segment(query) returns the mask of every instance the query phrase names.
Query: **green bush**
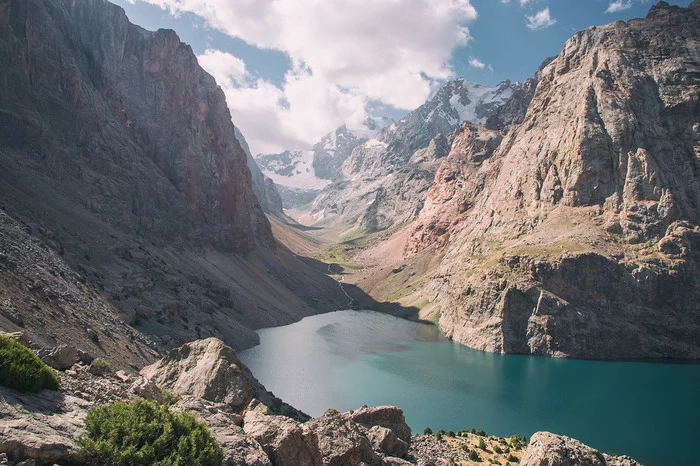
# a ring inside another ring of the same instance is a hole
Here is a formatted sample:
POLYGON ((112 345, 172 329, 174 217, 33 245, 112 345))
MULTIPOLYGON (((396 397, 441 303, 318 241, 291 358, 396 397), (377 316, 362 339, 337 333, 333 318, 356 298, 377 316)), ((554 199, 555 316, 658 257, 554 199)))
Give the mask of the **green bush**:
POLYGON ((454 431, 452 430, 448 430, 450 431, 447 431, 446 435, 449 437, 455 437, 456 435, 454 431))
POLYGON ((110 365, 104 358, 98 357, 92 361, 89 367, 89 373, 96 375, 104 375, 110 373, 112 370, 110 365))
POLYGON ((507 461, 517 463, 519 461, 516 457, 511 454, 509 454, 508 458, 507 456, 507 461))
POLYGON ((158 404, 154 402, 138 398, 129 403, 119 402, 103 406, 93 407, 86 416, 85 425, 87 433, 79 440, 80 454, 87 464, 98 466, 184 466, 193 465, 210 466, 223 464, 223 453, 205 424, 197 420, 187 412, 179 413, 169 410, 168 406, 158 404))
POLYGON ((494 445, 493 448, 494 452, 498 454, 504 453, 503 452, 499 445, 494 445))
POLYGON ((424 430, 424 435, 432 435, 433 431, 432 430, 428 425, 424 430))
POLYGON ((480 461, 480 457, 477 451, 475 450, 471 450, 468 455, 470 460, 473 461, 480 461))
POLYGON ((485 442, 483 438, 481 438, 479 439, 478 448, 485 451, 486 451, 487 448, 485 442))
POLYGON ((443 433, 440 431, 438 431, 435 435, 435 439, 439 442, 441 441, 443 437, 443 433))
POLYGON ((43 389, 58 390, 59 386, 59 381, 55 373, 35 354, 31 350, 20 343, 6 336, 0 336, 0 384, 20 391, 31 392, 37 392, 43 389))

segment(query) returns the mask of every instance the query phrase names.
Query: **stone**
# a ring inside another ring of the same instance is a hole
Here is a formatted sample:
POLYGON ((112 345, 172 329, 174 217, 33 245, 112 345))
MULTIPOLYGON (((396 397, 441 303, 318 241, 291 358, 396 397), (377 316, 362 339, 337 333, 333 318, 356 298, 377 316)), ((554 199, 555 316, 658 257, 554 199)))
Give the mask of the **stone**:
POLYGON ((133 383, 130 387, 130 390, 139 396, 146 399, 156 401, 160 403, 163 402, 163 394, 160 388, 152 381, 144 377, 138 377, 133 383))
POLYGON ((63 344, 56 347, 39 350, 38 355, 46 364, 58 370, 65 370, 69 369, 79 362, 86 364, 89 364, 94 358, 85 352, 73 346, 63 344))
POLYGON ((364 426, 369 429, 374 426, 384 427, 392 431, 395 436, 410 446, 411 438, 411 430, 406 422, 402 409, 392 406, 381 406, 379 407, 364 407, 347 414, 348 418, 355 422, 364 426))
POLYGON ((375 425, 368 430, 368 437, 372 444, 373 449, 377 451, 390 456, 402 458, 405 457, 409 449, 409 445, 403 440, 397 437, 392 430, 388 429, 388 428, 375 425))
POLYGON ((188 396, 225 404, 235 411, 243 411, 254 396, 253 381, 249 378, 247 369, 240 361, 232 349, 215 337, 191 342, 173 350, 163 359, 141 370, 141 374, 150 381, 173 392, 176 396, 188 396))
POLYGON ((585 445, 578 440, 545 432, 536 432, 532 437, 520 463, 521 466, 606 466, 606 461, 604 457, 600 452, 585 445))
POLYGON ((70 395, 65 395, 56 391, 44 390, 36 394, 21 393, 0 386, 0 452, 13 461, 35 460, 40 464, 66 463, 71 464, 75 461, 76 440, 84 431, 83 422, 90 405, 87 401, 70 395))
POLYGON ((362 463, 377 465, 381 464, 380 458, 374 453, 369 439, 356 423, 348 419, 340 413, 334 410, 329 410, 322 416, 306 423, 317 435, 324 466, 358 465, 362 463))
POLYGON ((287 417, 266 414, 270 411, 261 404, 257 403, 246 412, 244 418, 243 429, 246 434, 253 438, 260 444, 274 466, 319 466, 323 464, 322 456, 319 447, 318 437, 308 425, 302 424, 287 417))

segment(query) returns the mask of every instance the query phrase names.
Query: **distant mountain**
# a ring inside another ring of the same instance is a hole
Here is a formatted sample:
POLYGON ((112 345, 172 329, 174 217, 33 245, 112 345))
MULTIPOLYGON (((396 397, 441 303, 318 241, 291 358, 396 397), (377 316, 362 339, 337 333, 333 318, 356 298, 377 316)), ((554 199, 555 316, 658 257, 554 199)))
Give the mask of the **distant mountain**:
POLYGON ((286 208, 309 203, 322 188, 328 185, 331 180, 338 176, 338 169, 350 154, 354 148, 378 134, 380 130, 390 124, 392 120, 384 118, 367 117, 360 127, 349 129, 347 125, 343 125, 323 137, 320 142, 314 145, 312 150, 287 150, 281 153, 273 154, 259 154, 254 158, 257 164, 265 175, 278 185, 286 208))
POLYGON ((522 86, 518 83, 504 81, 493 89, 459 79, 447 83, 427 102, 398 121, 387 126, 376 136, 355 147, 340 169, 340 176, 320 193, 314 204, 312 213, 317 220, 334 219, 349 223, 358 223, 364 230, 381 230, 410 219, 418 213, 436 171, 439 159, 447 155, 453 138, 462 121, 484 122, 511 98, 522 86))

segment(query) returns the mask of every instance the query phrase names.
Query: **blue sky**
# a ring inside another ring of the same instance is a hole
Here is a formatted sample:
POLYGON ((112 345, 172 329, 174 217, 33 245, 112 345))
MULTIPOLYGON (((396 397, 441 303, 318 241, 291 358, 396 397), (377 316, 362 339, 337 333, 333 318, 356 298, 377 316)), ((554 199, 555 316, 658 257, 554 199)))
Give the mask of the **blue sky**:
MULTIPOLYGON (((202 66, 216 78, 226 94, 233 121, 245 135, 254 153, 307 148, 343 122, 355 127, 369 114, 397 117, 421 104, 446 80, 457 77, 492 86, 503 80, 521 81, 532 76, 544 58, 558 54, 564 43, 575 32, 587 27, 646 15, 652 3, 645 0, 111 0, 124 8, 131 21, 149 30, 173 28, 183 41, 191 45, 202 66)), ((691 0, 669 1, 685 8, 691 0)))

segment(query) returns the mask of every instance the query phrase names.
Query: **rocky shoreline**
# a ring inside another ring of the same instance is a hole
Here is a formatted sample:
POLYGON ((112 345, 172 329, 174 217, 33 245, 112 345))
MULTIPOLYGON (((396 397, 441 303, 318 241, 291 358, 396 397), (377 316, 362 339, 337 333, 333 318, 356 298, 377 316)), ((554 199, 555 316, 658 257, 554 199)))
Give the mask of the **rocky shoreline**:
MULTIPOLYGON (((0 387, 0 464, 35 466, 58 464, 79 466, 85 464, 77 452, 77 440, 85 432, 83 422, 90 407, 142 397, 160 402, 166 397, 173 398, 173 409, 190 412, 206 423, 223 450, 226 464, 259 466, 384 465, 417 465, 518 464, 531 466, 560 465, 605 465, 634 466, 639 464, 630 458, 605 455, 575 440, 545 432, 535 433, 527 447, 521 437, 501 438, 487 435, 482 431, 439 432, 413 436, 400 408, 391 406, 363 407, 343 413, 330 409, 320 417, 312 419, 277 398, 263 387, 229 347, 216 338, 195 341, 175 349, 162 359, 136 373, 106 369, 95 371, 86 362, 90 357, 75 348, 64 346, 39 352, 46 361, 63 369, 56 371, 61 383, 60 391, 44 390, 34 395, 0 387)), ((26 334, 13 334, 20 342, 29 343, 26 334)))

